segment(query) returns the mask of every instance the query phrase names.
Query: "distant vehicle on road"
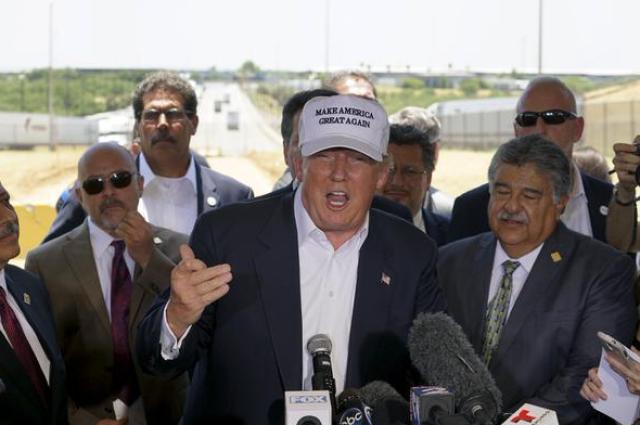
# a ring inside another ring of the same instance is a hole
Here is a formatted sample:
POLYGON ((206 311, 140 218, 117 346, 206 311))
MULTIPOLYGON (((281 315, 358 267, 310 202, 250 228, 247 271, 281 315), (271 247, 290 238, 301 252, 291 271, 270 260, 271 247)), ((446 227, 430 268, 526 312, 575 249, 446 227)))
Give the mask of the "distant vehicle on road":
POLYGON ((228 111, 227 114, 227 129, 230 130, 238 130, 239 128, 239 112, 237 111, 228 111))
POLYGON ((216 113, 220 113, 222 109, 222 101, 220 100, 215 100, 214 103, 214 112, 216 113))

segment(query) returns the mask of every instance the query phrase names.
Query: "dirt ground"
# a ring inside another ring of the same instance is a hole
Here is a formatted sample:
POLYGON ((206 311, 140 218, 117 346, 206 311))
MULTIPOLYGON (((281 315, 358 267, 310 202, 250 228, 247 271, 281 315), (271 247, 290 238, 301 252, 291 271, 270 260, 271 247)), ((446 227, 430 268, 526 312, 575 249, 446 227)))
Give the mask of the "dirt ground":
MULTIPOLYGON (((52 152, 44 148, 31 151, 0 151, 0 181, 10 193, 14 204, 19 205, 54 205, 58 196, 75 178, 77 160, 83 151, 81 148, 65 148, 52 152)), ((450 195, 455 196, 481 183, 486 181, 486 170, 493 152, 483 152, 443 149, 437 168, 434 174, 432 184, 450 195)), ((281 152, 257 152, 245 157, 208 157, 213 168, 223 173, 230 175, 252 187, 257 195, 269 192, 274 182, 280 175, 284 167, 281 152)))

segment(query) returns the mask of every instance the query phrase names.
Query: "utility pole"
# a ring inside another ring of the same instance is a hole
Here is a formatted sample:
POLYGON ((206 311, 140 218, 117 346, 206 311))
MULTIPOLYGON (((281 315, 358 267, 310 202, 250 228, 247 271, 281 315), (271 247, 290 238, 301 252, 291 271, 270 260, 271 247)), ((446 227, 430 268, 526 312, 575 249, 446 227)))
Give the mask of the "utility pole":
POLYGON ((330 40, 330 0, 326 0, 325 21, 325 65, 325 71, 328 75, 329 71, 329 52, 330 46, 329 48, 330 40))
POLYGON ((50 0, 49 5, 49 61, 48 84, 48 103, 49 125, 49 149, 53 152, 56 148, 54 142, 54 123, 53 98, 54 94, 53 85, 53 0, 50 0))
POLYGON ((540 75, 542 74, 543 58, 543 0, 539 0, 539 11, 538 46, 538 74, 540 75))

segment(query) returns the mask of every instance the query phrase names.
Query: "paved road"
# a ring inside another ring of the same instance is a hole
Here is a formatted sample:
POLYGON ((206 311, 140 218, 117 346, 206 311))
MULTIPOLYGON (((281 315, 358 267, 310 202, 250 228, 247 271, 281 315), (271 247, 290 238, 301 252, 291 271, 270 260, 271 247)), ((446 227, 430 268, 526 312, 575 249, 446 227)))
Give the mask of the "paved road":
POLYGON ((279 135, 267 125, 264 119, 236 83, 211 82, 205 85, 204 90, 199 98, 198 113, 200 121, 197 133, 191 142, 194 149, 206 155, 241 156, 250 151, 279 151, 281 148, 279 135), (229 112, 237 112, 239 128, 235 130, 227 129, 227 121, 229 112), (214 112, 214 101, 223 100, 227 95, 229 99, 229 103, 222 102, 222 108, 220 112, 214 112))

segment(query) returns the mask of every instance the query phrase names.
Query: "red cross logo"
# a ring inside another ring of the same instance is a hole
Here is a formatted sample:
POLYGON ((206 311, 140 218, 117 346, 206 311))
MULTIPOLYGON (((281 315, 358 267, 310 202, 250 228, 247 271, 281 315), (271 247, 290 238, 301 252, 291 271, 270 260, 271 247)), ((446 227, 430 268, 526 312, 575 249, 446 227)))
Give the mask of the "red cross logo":
POLYGON ((520 410, 517 415, 510 420, 512 421, 510 422, 517 423, 521 421, 532 422, 532 421, 537 418, 535 416, 531 416, 529 415, 529 411, 525 409, 520 410))

